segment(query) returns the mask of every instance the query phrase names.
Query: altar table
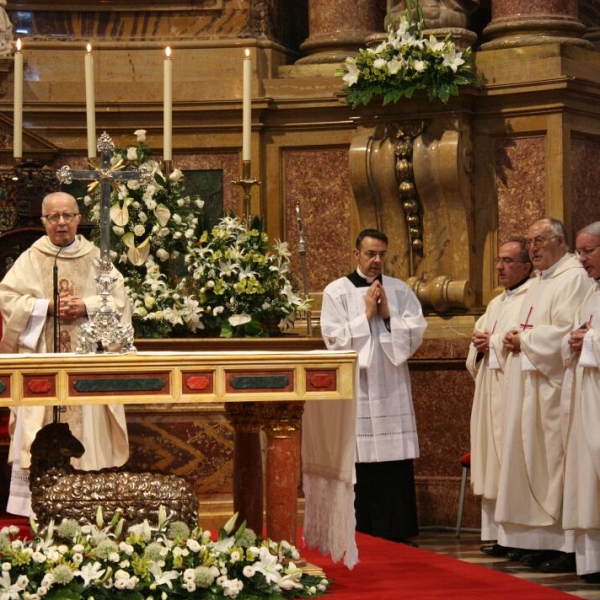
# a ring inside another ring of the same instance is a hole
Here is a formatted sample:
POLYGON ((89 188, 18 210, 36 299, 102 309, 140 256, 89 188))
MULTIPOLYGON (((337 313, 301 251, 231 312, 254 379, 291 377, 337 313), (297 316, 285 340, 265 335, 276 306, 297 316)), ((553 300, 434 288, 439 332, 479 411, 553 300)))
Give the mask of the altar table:
POLYGON ((234 507, 254 530, 261 531, 263 486, 261 456, 252 450, 252 441, 261 428, 267 433, 266 533, 274 540, 285 539, 295 544, 297 527, 297 496, 300 461, 297 440, 305 401, 353 400, 357 355, 353 352, 334 352, 322 350, 273 352, 228 350, 221 352, 141 352, 133 354, 36 354, 0 355, 0 406, 41 405, 188 403, 224 403, 236 435, 234 454, 234 507))

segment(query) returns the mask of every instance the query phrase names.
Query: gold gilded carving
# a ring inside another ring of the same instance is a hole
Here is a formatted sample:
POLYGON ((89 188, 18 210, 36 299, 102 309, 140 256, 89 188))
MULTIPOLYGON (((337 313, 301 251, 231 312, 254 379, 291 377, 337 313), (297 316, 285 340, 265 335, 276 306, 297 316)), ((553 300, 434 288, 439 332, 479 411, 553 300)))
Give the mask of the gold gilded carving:
POLYGON ((442 313, 446 312, 454 307, 466 308, 472 306, 472 293, 467 281, 453 281, 447 276, 441 275, 428 282, 425 282, 414 277, 408 279, 408 283, 423 305, 432 307, 436 311, 442 313))
POLYGON ((304 406, 304 402, 298 402, 293 404, 280 402, 272 402, 262 404, 261 409, 261 415, 264 425, 264 430, 269 438, 292 438, 301 427, 302 418, 304 406))
POLYGON ((225 404, 225 410, 229 420, 236 430, 247 432, 258 432, 262 429, 263 419, 261 415, 263 409, 262 404, 249 402, 233 402, 225 404))
POLYGON ((359 129, 351 144, 350 155, 351 180, 358 208, 361 227, 374 227, 385 230, 390 240, 386 270, 390 275, 405 279, 412 278, 414 289, 422 303, 444 313, 454 307, 467 308, 472 305, 471 274, 472 215, 471 188, 472 156, 469 124, 457 119, 440 118, 428 122, 417 120, 381 124, 371 129, 359 129))

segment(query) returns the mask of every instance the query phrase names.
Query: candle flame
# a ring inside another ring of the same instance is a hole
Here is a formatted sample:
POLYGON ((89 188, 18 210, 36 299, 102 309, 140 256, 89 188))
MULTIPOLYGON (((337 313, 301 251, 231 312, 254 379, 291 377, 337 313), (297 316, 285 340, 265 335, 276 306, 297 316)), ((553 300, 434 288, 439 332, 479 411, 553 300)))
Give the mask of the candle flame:
POLYGON ((245 51, 245 55, 248 59, 250 56, 250 49, 246 48, 245 51))
POLYGON ((90 53, 91 53, 92 48, 91 44, 88 43, 86 49, 87 47, 87 52, 90 53))
POLYGON ((21 51, 22 43, 21 44, 21 39, 19 38, 16 43, 16 49, 19 53, 21 51))
POLYGON ((170 58, 171 54, 171 49, 168 45, 165 50, 166 57, 169 58, 170 58))

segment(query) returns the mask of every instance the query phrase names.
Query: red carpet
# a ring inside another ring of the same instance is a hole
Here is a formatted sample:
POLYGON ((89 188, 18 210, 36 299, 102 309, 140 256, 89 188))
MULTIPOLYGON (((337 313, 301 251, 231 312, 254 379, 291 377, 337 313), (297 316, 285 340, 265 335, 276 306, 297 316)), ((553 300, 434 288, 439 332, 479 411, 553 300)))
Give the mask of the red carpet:
POLYGON ((322 568, 328 577, 335 580, 326 598, 350 600, 377 600, 381 599, 400 600, 433 600, 440 599, 481 600, 562 600, 573 599, 571 595, 480 566, 464 562, 417 548, 391 542, 357 533, 357 540, 360 562, 353 570, 349 570, 341 563, 333 563, 329 557, 323 557, 318 551, 302 549, 300 554, 309 562, 322 568))

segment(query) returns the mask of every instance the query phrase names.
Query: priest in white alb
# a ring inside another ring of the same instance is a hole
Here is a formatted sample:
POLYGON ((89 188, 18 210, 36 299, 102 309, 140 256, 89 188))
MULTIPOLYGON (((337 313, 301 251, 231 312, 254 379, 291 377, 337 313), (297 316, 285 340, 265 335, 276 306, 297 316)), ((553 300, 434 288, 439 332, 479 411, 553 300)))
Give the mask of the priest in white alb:
MULTIPOLYGON (((482 509, 481 536, 482 541, 496 541, 498 534, 498 527, 494 518, 503 441, 506 399, 505 380, 515 362, 514 355, 503 346, 504 334, 518 325, 521 304, 531 281, 532 264, 523 238, 512 238, 501 246, 495 264, 498 275, 498 280, 505 290, 490 301, 485 312, 476 323, 466 363, 467 368, 475 380, 475 391, 470 424, 471 483, 474 494, 480 496, 482 509)), ((481 551, 491 556, 505 556, 509 549, 496 543, 481 546, 481 551)))
MULTIPOLYGON (((101 297, 97 292, 98 261, 101 250, 76 232, 81 218, 75 197, 62 192, 56 192, 45 196, 42 205, 42 222, 48 234, 37 241, 17 259, 0 284, 0 308, 3 320, 3 336, 0 346, 1 353, 43 353, 56 351, 69 352, 76 350, 78 328, 100 305, 101 297), (54 327, 55 309, 59 332, 55 338, 54 327), (57 304, 55 308, 55 282, 58 289, 57 304)), ((65 407, 59 412, 60 421, 68 423, 72 432, 84 445, 85 452, 81 458, 73 461, 74 466, 87 470, 120 466, 128 460, 129 448, 124 407, 120 405, 92 405, 65 407)), ((10 424, 11 440, 9 459, 12 463, 11 487, 7 509, 9 513, 29 516, 31 512, 29 488, 30 445, 41 427, 54 419, 54 407, 24 406, 12 411, 10 424)), ((122 277, 114 267, 110 274, 116 281, 109 301, 113 309, 121 313, 125 322, 131 323, 131 309, 122 277)))
POLYGON ((574 539, 577 573, 587 582, 600 584, 600 437, 598 433, 600 429, 600 330, 598 326, 600 322, 600 220, 585 227, 578 233, 575 246, 580 262, 590 278, 594 282, 576 315, 573 331, 563 337, 562 348, 563 359, 567 369, 563 385, 562 405, 566 423, 565 432, 566 444, 563 516, 563 528, 574 532, 574 539))
POLYGON ((518 368, 511 368, 508 383, 505 429, 495 517, 499 525, 498 544, 520 550, 510 558, 519 558, 523 564, 543 572, 574 572, 572 536, 566 535, 562 527, 563 461, 564 457, 560 408, 560 397, 564 371, 561 353, 561 340, 571 329, 575 314, 590 286, 590 280, 575 256, 568 251, 567 235, 563 224, 559 220, 546 218, 533 222, 528 231, 528 246, 536 274, 522 302, 518 327, 505 334, 504 343, 508 350, 518 355, 518 368))

